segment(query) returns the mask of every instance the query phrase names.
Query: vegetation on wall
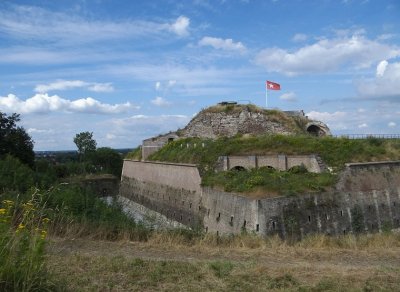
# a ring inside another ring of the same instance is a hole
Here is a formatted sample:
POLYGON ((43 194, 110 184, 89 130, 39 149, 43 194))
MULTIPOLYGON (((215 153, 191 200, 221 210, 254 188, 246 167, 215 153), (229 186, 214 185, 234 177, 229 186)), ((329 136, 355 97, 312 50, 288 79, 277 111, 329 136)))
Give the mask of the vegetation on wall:
POLYGON ((228 192, 252 192, 255 196, 259 191, 264 197, 266 194, 275 195, 284 195, 288 196, 308 192, 314 192, 325 191, 336 182, 336 176, 329 173, 323 173, 321 174, 305 172, 283 172, 263 167, 262 168, 249 170, 233 170, 220 172, 216 173, 212 172, 208 172, 203 176, 202 183, 204 186, 221 187, 228 192))
POLYGON ((248 192, 256 192, 260 190, 269 193, 284 194, 288 195, 312 191, 323 191, 336 183, 336 173, 344 167, 344 163, 400 159, 400 140, 384 140, 375 138, 359 139, 324 137, 319 138, 307 135, 301 136, 269 135, 263 136, 238 136, 231 138, 220 138, 216 140, 195 138, 186 138, 169 143, 157 152, 149 156, 148 160, 181 163, 193 163, 198 165, 203 179, 203 185, 218 187, 227 191, 248 192), (279 154, 284 153, 288 155, 317 154, 321 157, 325 164, 332 169, 331 173, 314 174, 310 173, 295 173, 274 171, 263 169, 239 172, 230 171, 216 173, 215 168, 219 157, 231 155, 260 155, 279 154))
POLYGON ((157 152, 151 155, 148 159, 155 161, 162 161, 182 163, 194 163, 212 168, 217 160, 219 156, 230 155, 263 155, 285 153, 286 155, 305 154, 318 154, 328 166, 338 169, 342 168, 345 163, 385 160, 391 160, 400 159, 400 140, 384 140, 375 138, 361 139, 355 139, 328 137, 321 137, 319 138, 307 135, 302 136, 276 135, 263 135, 261 136, 238 136, 231 138, 220 138, 215 140, 195 138, 188 138, 177 140, 166 145, 157 152))

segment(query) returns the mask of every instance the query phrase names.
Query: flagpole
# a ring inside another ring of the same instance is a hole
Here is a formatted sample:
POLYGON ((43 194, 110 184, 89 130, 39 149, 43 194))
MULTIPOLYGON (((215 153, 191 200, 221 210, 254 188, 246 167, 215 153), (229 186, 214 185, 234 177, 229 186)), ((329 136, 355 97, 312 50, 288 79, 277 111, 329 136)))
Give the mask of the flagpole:
POLYGON ((267 84, 265 85, 266 91, 266 108, 268 108, 268 89, 267 84))

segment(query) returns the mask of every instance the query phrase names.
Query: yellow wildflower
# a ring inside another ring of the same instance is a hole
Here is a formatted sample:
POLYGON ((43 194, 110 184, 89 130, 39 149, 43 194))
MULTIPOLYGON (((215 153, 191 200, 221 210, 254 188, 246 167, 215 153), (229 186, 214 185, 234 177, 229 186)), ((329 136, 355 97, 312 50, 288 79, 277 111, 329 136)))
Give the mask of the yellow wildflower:
POLYGON ((13 201, 9 200, 3 200, 3 204, 8 205, 6 206, 11 206, 15 203, 13 201))
POLYGON ((19 230, 21 230, 25 228, 25 225, 21 223, 20 223, 17 228, 19 230))
POLYGON ((41 232, 41 239, 45 239, 47 234, 47 231, 43 230, 41 232))
POLYGON ((47 218, 43 218, 42 221, 43 223, 47 223, 50 222, 50 219, 46 217, 47 218))
POLYGON ((2 208, 0 210, 0 215, 6 214, 6 209, 2 208))
POLYGON ((30 202, 23 204, 24 209, 27 210, 35 210, 34 208, 34 204, 33 204, 30 202))

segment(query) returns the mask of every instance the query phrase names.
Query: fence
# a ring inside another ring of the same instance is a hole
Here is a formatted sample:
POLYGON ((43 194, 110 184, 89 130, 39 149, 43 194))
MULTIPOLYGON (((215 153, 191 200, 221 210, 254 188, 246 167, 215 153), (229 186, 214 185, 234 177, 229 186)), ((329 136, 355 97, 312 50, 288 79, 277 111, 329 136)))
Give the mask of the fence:
POLYGON ((400 134, 348 134, 346 135, 333 135, 333 137, 338 138, 359 139, 366 139, 370 138, 385 139, 400 139, 400 134))

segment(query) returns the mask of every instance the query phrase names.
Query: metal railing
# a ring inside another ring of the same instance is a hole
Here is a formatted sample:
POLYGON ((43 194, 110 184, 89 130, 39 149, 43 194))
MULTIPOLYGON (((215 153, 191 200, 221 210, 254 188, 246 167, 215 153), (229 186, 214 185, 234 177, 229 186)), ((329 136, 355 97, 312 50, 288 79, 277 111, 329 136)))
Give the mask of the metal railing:
POLYGON ((349 134, 345 135, 333 135, 333 137, 339 138, 358 139, 366 139, 370 138, 385 139, 400 139, 400 134, 349 134))

